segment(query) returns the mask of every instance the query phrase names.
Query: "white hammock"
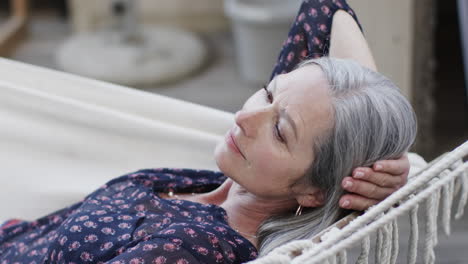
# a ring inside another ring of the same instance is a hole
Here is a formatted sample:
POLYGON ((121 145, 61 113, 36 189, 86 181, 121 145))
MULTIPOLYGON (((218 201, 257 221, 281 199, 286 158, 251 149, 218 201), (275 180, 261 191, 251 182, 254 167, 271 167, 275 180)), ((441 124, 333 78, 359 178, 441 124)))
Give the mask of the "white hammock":
MULTIPOLYGON (((0 180, 0 221, 15 218, 32 220, 76 202, 107 181, 119 175, 142 168, 155 167, 182 167, 215 169, 212 151, 216 143, 233 124, 233 115, 222 111, 153 94, 7 60, 0 59, 0 158, 2 169, 0 180)), ((443 230, 450 233, 450 209, 456 194, 459 200, 456 218, 461 217, 468 195, 468 184, 467 165, 459 161, 468 154, 468 142, 461 147, 440 159, 422 171, 416 172, 427 164, 419 157, 410 153, 411 170, 409 183, 397 192, 356 219, 356 215, 350 215, 312 240, 295 241, 279 248, 253 263, 323 263, 327 261, 344 263, 346 259, 346 249, 360 240, 363 246, 358 263, 367 263, 370 249, 369 234, 377 233, 377 263, 395 263, 398 250, 398 230, 396 224, 397 217, 406 212, 410 212, 412 224, 408 262, 415 264, 418 238, 417 215, 418 205, 427 206, 428 212, 426 230, 428 234, 423 251, 425 263, 434 263, 434 246, 437 242, 437 207, 441 206, 443 230)))
POLYGON ((0 58, 0 163, 2 171, 0 175, 0 221, 15 218, 32 220, 76 202, 112 178, 143 168, 166 167, 178 167, 216 169, 213 158, 213 151, 216 144, 233 123, 233 114, 170 98, 76 76, 0 58))

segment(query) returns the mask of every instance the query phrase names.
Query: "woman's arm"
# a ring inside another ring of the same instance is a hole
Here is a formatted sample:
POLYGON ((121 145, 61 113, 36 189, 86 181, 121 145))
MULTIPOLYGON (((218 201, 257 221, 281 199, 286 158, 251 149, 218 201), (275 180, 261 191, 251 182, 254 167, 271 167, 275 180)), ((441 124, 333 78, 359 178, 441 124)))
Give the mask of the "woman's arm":
POLYGON ((369 47, 358 25, 352 16, 348 13, 342 10, 340 10, 335 13, 333 17, 330 41, 330 47, 329 56, 337 58, 352 59, 358 62, 362 65, 371 69, 377 72, 377 68, 373 57, 369 47))

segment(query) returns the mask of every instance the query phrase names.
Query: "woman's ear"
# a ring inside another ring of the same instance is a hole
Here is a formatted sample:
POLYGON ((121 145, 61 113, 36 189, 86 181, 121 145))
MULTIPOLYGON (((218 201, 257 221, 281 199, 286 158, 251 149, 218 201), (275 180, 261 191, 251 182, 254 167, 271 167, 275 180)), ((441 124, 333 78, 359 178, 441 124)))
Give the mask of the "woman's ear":
POLYGON ((298 194, 296 197, 297 202, 304 207, 319 207, 323 205, 324 203, 324 193, 322 190, 315 187, 311 187, 310 190, 307 191, 301 194, 298 194))

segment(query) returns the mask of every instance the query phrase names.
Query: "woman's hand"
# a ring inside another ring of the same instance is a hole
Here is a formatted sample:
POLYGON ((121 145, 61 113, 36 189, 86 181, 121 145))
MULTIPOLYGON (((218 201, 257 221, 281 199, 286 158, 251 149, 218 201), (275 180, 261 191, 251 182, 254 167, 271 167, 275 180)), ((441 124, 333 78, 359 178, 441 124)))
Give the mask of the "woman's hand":
POLYGON ((406 184, 410 166, 407 154, 396 160, 387 160, 377 161, 371 168, 365 167, 359 167, 353 170, 352 177, 345 177, 342 182, 343 188, 350 193, 342 196, 339 203, 341 208, 363 211, 383 200, 401 187, 406 184))

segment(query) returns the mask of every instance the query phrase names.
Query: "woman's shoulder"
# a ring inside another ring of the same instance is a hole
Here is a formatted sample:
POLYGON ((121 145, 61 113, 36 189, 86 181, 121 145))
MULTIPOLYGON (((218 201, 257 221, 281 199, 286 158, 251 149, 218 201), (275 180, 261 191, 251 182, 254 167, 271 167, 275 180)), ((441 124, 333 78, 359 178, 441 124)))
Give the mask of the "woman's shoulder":
POLYGON ((112 186, 115 188, 130 183, 144 185, 148 187, 152 187, 155 191, 162 192, 167 192, 171 191, 178 192, 200 192, 209 191, 215 188, 225 181, 226 178, 223 173, 218 171, 178 168, 151 168, 147 169, 143 169, 120 176, 111 180, 99 188, 102 189, 106 189, 112 186))

